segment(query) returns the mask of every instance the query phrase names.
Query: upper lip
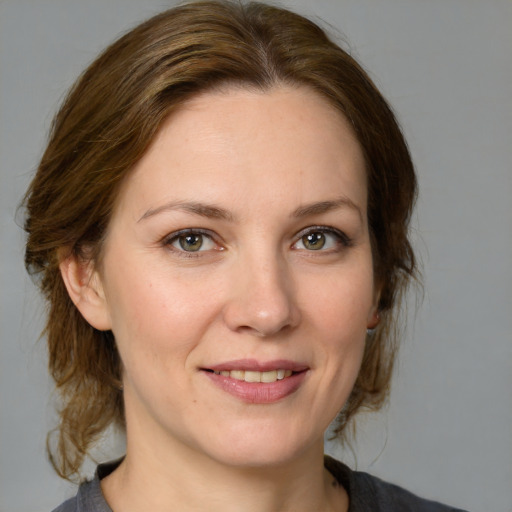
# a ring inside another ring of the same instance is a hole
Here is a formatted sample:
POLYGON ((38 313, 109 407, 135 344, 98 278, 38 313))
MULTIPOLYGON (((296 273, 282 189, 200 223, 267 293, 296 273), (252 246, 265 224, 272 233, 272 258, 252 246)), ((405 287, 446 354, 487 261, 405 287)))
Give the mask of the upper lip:
POLYGON ((226 371, 239 370, 264 372, 276 370, 280 369, 289 370, 296 372, 307 370, 309 367, 305 364, 294 361, 281 359, 268 361, 261 361, 254 359, 239 359, 224 362, 203 368, 204 369, 215 371, 226 371))

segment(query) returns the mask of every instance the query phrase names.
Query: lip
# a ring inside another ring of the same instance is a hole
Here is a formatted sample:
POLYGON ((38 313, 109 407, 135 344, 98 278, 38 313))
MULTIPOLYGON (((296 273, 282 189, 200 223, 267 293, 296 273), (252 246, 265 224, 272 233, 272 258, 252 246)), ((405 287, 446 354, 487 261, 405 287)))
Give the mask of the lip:
POLYGON ((302 372, 308 369, 308 366, 302 363, 282 359, 263 362, 255 359, 240 359, 236 360, 233 360, 210 366, 204 368, 205 370, 220 371, 230 371, 234 370, 255 371, 265 372, 279 369, 290 370, 294 372, 302 372))
POLYGON ((206 368, 202 368, 202 372, 216 387, 243 402, 253 404, 269 404, 277 402, 283 399, 297 391, 306 377, 309 367, 303 364, 287 360, 276 360, 263 362, 252 359, 242 359, 222 363, 206 368), (214 372, 238 370, 266 372, 279 369, 292 370, 293 375, 271 383, 251 383, 231 378, 214 372))

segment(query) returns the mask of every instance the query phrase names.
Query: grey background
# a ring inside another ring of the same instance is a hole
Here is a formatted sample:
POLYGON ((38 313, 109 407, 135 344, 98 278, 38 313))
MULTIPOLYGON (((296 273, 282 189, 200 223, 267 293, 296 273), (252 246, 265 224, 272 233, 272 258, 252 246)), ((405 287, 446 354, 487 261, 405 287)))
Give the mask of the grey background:
MULTIPOLYGON (((424 264, 425 297, 419 311, 413 314, 402 351, 389 408, 381 414, 360 420, 359 442, 354 445, 357 461, 350 452, 339 455, 349 463, 424 495, 475 511, 512 511, 512 157, 512 2, 505 0, 336 0, 290 0, 282 3, 307 14, 315 14, 341 30, 349 41, 354 55, 362 62, 394 106, 407 135, 420 178, 421 193, 414 223, 416 245, 424 264)), ((0 373, 0 512, 49 511, 75 490, 54 476, 44 453, 45 433, 53 424, 52 388, 46 373, 44 343, 37 340, 45 311, 25 273, 22 262, 23 234, 14 222, 15 210, 40 156, 53 113, 77 74, 113 37, 173 2, 122 0, 4 0, 0 4, 0 373)))

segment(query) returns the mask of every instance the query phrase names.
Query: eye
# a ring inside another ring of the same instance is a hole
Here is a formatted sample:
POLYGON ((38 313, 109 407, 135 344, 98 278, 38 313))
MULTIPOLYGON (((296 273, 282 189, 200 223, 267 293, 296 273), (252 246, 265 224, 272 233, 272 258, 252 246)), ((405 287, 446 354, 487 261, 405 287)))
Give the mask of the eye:
POLYGON ((209 250, 219 249, 219 246, 217 245, 209 234, 195 230, 185 230, 172 234, 166 241, 166 245, 170 246, 174 249, 183 252, 191 253, 208 251, 209 250))
POLYGON ((322 251, 335 250, 342 247, 348 247, 350 244, 350 239, 342 232, 334 228, 326 227, 311 227, 299 233, 299 238, 293 246, 294 249, 297 249, 311 251, 322 251))
POLYGON ((326 244, 327 238, 326 234, 322 232, 312 232, 314 233, 309 233, 301 238, 301 242, 304 247, 309 250, 319 250, 323 248, 326 244))

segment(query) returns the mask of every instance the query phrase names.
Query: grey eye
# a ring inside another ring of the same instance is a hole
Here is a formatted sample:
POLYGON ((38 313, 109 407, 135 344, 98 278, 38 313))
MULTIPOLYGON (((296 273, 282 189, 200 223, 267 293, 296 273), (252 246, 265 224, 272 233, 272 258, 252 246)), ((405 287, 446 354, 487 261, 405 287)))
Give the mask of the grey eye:
POLYGON ((170 245, 179 250, 187 252, 200 252, 210 250, 216 246, 213 240, 207 235, 195 232, 189 232, 178 235, 172 239, 170 245))
POLYGON ((195 234, 191 235, 186 235, 178 237, 178 242, 180 246, 183 250, 188 251, 195 252, 199 250, 203 244, 203 236, 199 234, 195 234))
POLYGON ((322 232, 314 232, 304 235, 301 239, 302 243, 305 249, 310 250, 320 250, 325 246, 326 242, 326 234, 322 232))

